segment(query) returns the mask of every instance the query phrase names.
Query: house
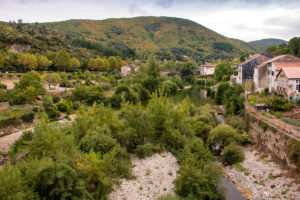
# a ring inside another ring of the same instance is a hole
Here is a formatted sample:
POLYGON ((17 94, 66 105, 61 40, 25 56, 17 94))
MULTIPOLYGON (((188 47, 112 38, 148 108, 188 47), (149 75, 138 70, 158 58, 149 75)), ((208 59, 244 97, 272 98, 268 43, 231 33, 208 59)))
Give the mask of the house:
POLYGON ((135 65, 129 65, 125 66, 122 66, 121 69, 121 73, 122 77, 129 76, 130 76, 135 73, 136 73, 136 72, 139 68, 135 65))
POLYGON ((214 69, 215 71, 216 64, 204 64, 200 66, 196 69, 197 73, 197 74, 204 75, 213 75, 214 73, 214 69))
POLYGON ((280 71, 278 73, 276 77, 276 82, 275 80, 276 85, 276 89, 277 93, 279 93, 290 99, 292 99, 295 95, 300 93, 300 61, 298 65, 299 66, 287 67, 282 67, 280 71))
POLYGON ((253 79, 255 84, 256 89, 254 89, 258 92, 262 92, 265 88, 269 88, 269 92, 275 91, 275 80, 280 68, 278 63, 296 62, 300 62, 300 58, 298 58, 289 54, 285 54, 287 55, 283 55, 275 57, 264 62, 259 65, 255 66, 254 71, 254 75, 253 79))
POLYGON ((238 66, 238 70, 237 83, 245 85, 244 84, 248 81, 252 81, 254 76, 254 68, 264 62, 274 57, 274 56, 270 54, 265 52, 261 52, 251 56, 238 66))

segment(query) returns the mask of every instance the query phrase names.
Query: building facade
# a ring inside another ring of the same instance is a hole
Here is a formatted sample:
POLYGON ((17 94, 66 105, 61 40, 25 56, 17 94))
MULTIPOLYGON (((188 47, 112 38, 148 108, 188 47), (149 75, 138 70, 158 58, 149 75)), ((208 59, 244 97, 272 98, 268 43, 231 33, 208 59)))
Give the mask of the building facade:
POLYGON ((296 95, 300 93, 300 64, 299 67, 283 67, 279 72, 277 75, 275 83, 276 85, 276 89, 277 93, 284 95, 287 98, 291 99, 296 95))
POLYGON ((285 54, 287 55, 283 55, 275 57, 266 61, 259 65, 255 66, 254 71, 253 82, 254 80, 256 91, 258 92, 262 92, 265 88, 269 88, 269 92, 275 91, 276 83, 275 85, 275 80, 278 73, 280 69, 279 65, 282 67, 279 63, 285 63, 300 62, 300 59, 296 57, 289 54, 285 54))
POLYGON ((214 64, 204 64, 200 66, 197 68, 197 74, 204 75, 213 75, 215 70, 216 65, 214 64))

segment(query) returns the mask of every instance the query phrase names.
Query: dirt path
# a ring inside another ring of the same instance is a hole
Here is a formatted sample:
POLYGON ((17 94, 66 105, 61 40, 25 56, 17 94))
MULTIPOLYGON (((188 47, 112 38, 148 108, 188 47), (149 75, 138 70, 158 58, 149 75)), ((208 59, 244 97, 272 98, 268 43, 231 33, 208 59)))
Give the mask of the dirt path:
POLYGON ((296 179, 290 177, 289 172, 285 170, 280 168, 278 164, 273 162, 271 157, 263 155, 255 150, 249 149, 245 153, 245 160, 241 164, 241 168, 232 167, 228 167, 224 168, 225 175, 252 200, 271 199, 283 200, 284 199, 292 200, 296 200, 300 199, 300 184, 297 183, 296 179))
POLYGON ((175 157, 170 153, 164 153, 160 154, 156 154, 150 157, 143 159, 142 160, 135 156, 130 157, 134 166, 132 174, 137 178, 130 180, 122 179, 122 183, 119 188, 116 186, 114 187, 114 191, 109 194, 108 199, 111 200, 155 200, 159 197, 169 194, 174 194, 174 185, 173 181, 176 179, 179 166, 175 157))

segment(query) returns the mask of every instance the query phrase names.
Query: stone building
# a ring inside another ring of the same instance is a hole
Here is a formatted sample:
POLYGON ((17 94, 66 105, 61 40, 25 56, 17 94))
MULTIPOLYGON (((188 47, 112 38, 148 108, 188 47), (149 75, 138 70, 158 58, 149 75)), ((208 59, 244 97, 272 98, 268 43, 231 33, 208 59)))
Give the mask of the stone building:
POLYGON ((129 76, 130 76, 135 73, 136 73, 136 72, 138 69, 139 68, 135 65, 128 65, 126 66, 122 66, 121 69, 121 73, 122 77, 129 76))
POLYGON ((274 57, 274 56, 270 54, 265 52, 261 52, 261 53, 256 54, 248 58, 242 63, 238 66, 238 75, 236 81, 240 84, 245 84, 245 82, 253 80, 254 74, 254 70, 255 66, 259 65, 264 62, 274 57))
POLYGON ((215 70, 216 64, 204 64, 200 66, 197 68, 197 74, 204 75, 213 75, 215 70))
POLYGON ((255 84, 256 89, 254 89, 258 92, 262 92, 265 88, 269 88, 269 92, 270 92, 274 91, 275 87, 275 80, 280 68, 278 63, 296 62, 300 62, 300 58, 298 58, 289 54, 285 54, 287 55, 283 55, 275 57, 271 59, 269 59, 259 65, 255 66, 254 69, 254 75, 253 79, 255 84))
POLYGON ((290 99, 297 94, 299 94, 300 92, 300 63, 299 61, 298 66, 288 67, 282 67, 280 71, 278 73, 276 77, 276 82, 275 80, 276 85, 276 89, 277 93, 283 94, 286 97, 290 99))

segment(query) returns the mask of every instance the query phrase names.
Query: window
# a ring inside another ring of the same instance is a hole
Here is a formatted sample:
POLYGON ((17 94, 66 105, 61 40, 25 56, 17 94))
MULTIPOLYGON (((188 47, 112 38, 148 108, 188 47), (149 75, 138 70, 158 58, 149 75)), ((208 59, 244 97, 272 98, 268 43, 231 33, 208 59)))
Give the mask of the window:
POLYGON ((300 80, 296 80, 296 91, 300 92, 300 80))

